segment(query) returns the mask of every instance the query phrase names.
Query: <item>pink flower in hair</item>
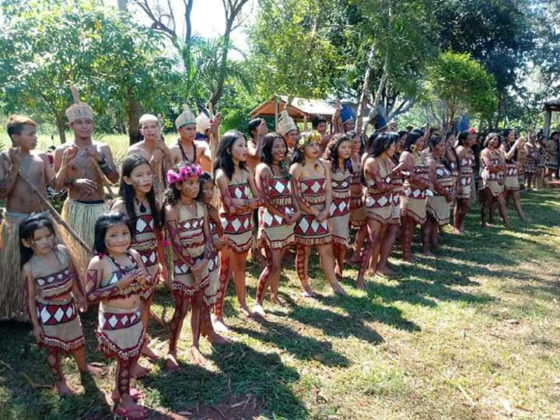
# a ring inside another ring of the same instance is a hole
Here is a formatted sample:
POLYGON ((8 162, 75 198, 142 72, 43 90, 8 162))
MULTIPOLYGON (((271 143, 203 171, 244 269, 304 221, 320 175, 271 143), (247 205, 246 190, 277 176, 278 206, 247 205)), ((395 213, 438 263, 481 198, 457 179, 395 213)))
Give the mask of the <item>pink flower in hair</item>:
POLYGON ((182 180, 180 174, 172 170, 170 170, 167 172, 166 179, 168 185, 171 185, 182 180))

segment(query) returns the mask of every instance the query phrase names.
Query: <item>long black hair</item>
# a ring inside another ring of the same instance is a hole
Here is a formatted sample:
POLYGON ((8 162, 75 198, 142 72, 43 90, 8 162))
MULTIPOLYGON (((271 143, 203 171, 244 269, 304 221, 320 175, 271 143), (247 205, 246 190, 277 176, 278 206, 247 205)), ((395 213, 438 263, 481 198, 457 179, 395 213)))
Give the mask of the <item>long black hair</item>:
POLYGON ((407 137, 403 150, 410 152, 412 152, 412 146, 416 144, 416 143, 420 138, 424 136, 424 132, 419 129, 415 129, 408 133, 407 137))
POLYGON ((105 212, 96 220, 94 231, 94 252, 96 253, 105 254, 107 249, 105 243, 105 237, 107 232, 110 227, 121 225, 127 226, 132 236, 132 231, 129 218, 123 213, 119 211, 105 212))
POLYGON ((360 139, 360 149, 359 151, 360 155, 364 153, 365 145, 364 139, 362 135, 355 130, 351 130, 346 132, 346 136, 348 136, 352 142, 354 138, 357 137, 360 139))
POLYGON ((464 142, 468 139, 469 135, 470 134, 468 130, 464 130, 460 132, 457 138, 458 145, 464 146, 464 142))
POLYGON ((47 228, 52 234, 54 236, 56 235, 53 223, 48 216, 41 214, 35 214, 27 217, 19 224, 19 230, 20 263, 21 267, 32 258, 34 254, 33 250, 22 243, 22 240, 33 241, 35 231, 42 228, 47 228))
POLYGON ((211 174, 205 171, 206 172, 203 172, 199 178, 199 192, 196 198, 197 201, 203 202, 203 186, 207 183, 209 182, 213 184, 213 180, 211 174))
MULTIPOLYGON (((398 141, 399 137, 398 133, 390 132, 382 132, 384 133, 372 134, 370 137, 370 143, 368 151, 367 157, 378 157, 394 143, 398 141)), ((365 173, 364 168, 362 168, 361 179, 362 184, 365 185, 365 173)))
MULTIPOLYGON (((440 136, 432 136, 429 141, 430 152, 431 150, 433 153, 433 148, 445 140, 440 136)), ((445 167, 450 171, 451 171, 451 167, 450 163, 444 154, 440 159, 440 160, 445 167)))
MULTIPOLYGON (((134 154, 127 157, 122 164, 121 175, 121 180, 119 194, 123 199, 128 216, 131 220, 135 220, 136 214, 134 204, 135 192, 133 186, 125 182, 124 177, 130 177, 135 168, 143 164, 150 166, 149 161, 139 154, 134 154)), ((152 187, 148 193, 146 193, 146 197, 150 206, 150 211, 156 227, 160 228, 162 219, 157 207, 155 197, 154 189, 152 184, 152 187)))
MULTIPOLYGON (((276 139, 281 139, 285 147, 286 153, 287 154, 289 149, 285 140, 283 136, 276 132, 271 132, 264 136, 263 140, 263 144, 261 158, 261 162, 262 162, 268 165, 272 165, 274 160, 272 150, 274 143, 276 139)), ((285 177, 289 177, 289 170, 286 166, 284 161, 279 161, 278 165, 283 176, 285 177)))
MULTIPOLYGON (((240 138, 245 139, 244 135, 240 132, 236 130, 230 130, 225 133, 221 139, 214 164, 213 171, 215 177, 215 173, 218 169, 222 169, 226 175, 231 181, 235 168, 232 156, 232 148, 235 142, 240 138)), ((240 162, 239 165, 240 169, 246 170, 246 166, 245 162, 240 162)))
MULTIPOLYGON (((343 142, 347 142, 351 143, 352 139, 348 136, 344 134, 337 134, 330 143, 328 147, 328 153, 327 158, 331 163, 331 168, 332 172, 336 172, 339 168, 338 167, 339 163, 338 150, 340 146, 343 142)), ((343 164, 345 169, 347 169, 351 173, 353 173, 352 162, 350 158, 345 159, 343 164)))

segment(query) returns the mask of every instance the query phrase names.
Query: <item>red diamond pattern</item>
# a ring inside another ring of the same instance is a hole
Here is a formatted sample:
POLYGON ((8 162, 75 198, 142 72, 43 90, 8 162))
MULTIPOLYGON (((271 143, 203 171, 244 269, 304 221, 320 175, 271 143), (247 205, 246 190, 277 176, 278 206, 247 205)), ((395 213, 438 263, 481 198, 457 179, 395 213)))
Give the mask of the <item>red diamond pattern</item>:
POLYGON ((37 315, 40 320, 41 324, 46 325, 56 325, 67 322, 73 320, 76 316, 76 310, 73 302, 66 304, 59 305, 49 304, 44 304, 37 301, 37 315))
POLYGON ((140 321, 140 311, 129 313, 117 313, 119 314, 111 313, 103 313, 104 321, 102 328, 106 330, 117 330, 130 327, 130 326, 134 325, 140 321))

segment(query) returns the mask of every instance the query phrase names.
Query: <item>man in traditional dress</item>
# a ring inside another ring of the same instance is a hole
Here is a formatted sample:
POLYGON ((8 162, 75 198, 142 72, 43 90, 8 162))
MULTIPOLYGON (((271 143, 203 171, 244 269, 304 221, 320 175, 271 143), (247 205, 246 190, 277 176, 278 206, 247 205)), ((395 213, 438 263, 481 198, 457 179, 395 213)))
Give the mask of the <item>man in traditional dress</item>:
POLYGON ((209 145, 204 141, 195 140, 196 134, 196 119, 194 115, 186 105, 184 105, 184 111, 175 119, 175 124, 179 137, 175 145, 170 148, 171 158, 171 166, 174 166, 180 162, 187 161, 193 164, 200 164, 206 170, 212 163, 211 153, 209 145))
POLYGON ((162 201, 166 184, 164 183, 165 175, 171 166, 171 153, 161 136, 161 129, 159 121, 155 115, 149 114, 145 114, 140 117, 139 123, 140 127, 140 131, 144 138, 144 140, 131 146, 128 150, 127 155, 139 154, 149 161, 154 177, 154 181, 153 185, 155 194, 158 200, 162 201))
POLYGON ((6 213, 1 229, 0 246, 0 320, 11 319, 23 321, 28 319, 24 301, 24 287, 21 275, 18 223, 30 214, 43 212, 47 211, 47 206, 31 188, 31 184, 46 197, 46 187, 53 184, 55 175, 47 155, 33 150, 37 146, 36 125, 34 121, 26 117, 14 115, 9 118, 7 129, 13 147, 7 151, 0 154, 0 198, 6 200, 6 213))
POLYGON ((56 149, 54 163, 56 174, 56 189, 68 188, 68 197, 64 204, 62 211, 62 217, 68 224, 84 241, 88 246, 93 247, 94 239, 94 226, 97 219, 100 215, 108 210, 104 194, 104 186, 105 178, 114 184, 119 181, 119 173, 114 163, 111 151, 108 145, 102 142, 92 141, 92 135, 94 128, 94 114, 92 108, 87 104, 79 101, 77 91, 73 90, 75 103, 70 106, 66 111, 68 126, 74 133, 74 142, 63 144, 56 149))
POLYGON ((298 128, 293 119, 289 115, 287 110, 283 110, 280 114, 278 118, 277 127, 277 131, 285 140, 289 150, 289 152, 286 159, 291 160, 291 155, 299 137, 299 133, 298 128))

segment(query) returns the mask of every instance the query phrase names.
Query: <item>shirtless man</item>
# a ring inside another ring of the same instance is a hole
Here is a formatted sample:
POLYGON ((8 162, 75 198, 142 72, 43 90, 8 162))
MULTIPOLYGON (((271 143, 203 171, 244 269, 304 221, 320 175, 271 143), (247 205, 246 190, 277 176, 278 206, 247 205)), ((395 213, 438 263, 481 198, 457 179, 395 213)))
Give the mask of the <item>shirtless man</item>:
POLYGON ((74 132, 74 142, 62 144, 55 151, 54 163, 56 174, 56 189, 68 188, 68 197, 64 204, 62 211, 62 217, 91 248, 94 242, 94 226, 97 218, 109 209, 105 201, 103 186, 106 178, 113 184, 119 181, 119 175, 114 163, 111 151, 107 144, 91 140, 94 127, 93 112, 90 106, 82 102, 76 102, 65 111, 68 121, 67 126, 74 132))
POLYGON ((27 117, 13 115, 8 119, 7 130, 13 146, 7 151, 0 154, 0 198, 6 200, 6 208, 5 219, 2 224, 0 242, 0 269, 2 286, 0 288, 0 320, 8 319, 27 320, 23 296, 24 290, 21 280, 19 242, 18 228, 20 221, 32 213, 46 212, 46 205, 41 201, 23 178, 21 174, 45 196, 47 185, 53 186, 54 172, 46 154, 32 150, 37 146, 36 123, 27 117))
POLYGON ((127 155, 139 154, 149 161, 154 177, 154 181, 153 185, 155 194, 157 199, 162 203, 165 187, 164 183, 165 175, 171 166, 171 153, 161 136, 161 130, 159 120, 155 115, 149 114, 145 114, 140 117, 139 123, 140 127, 140 131, 144 138, 144 140, 131 146, 128 150, 127 155))
POLYGON ((264 136, 268 133, 268 129, 265 120, 261 118, 254 118, 249 123, 248 130, 251 137, 247 143, 248 149, 247 168, 254 173, 256 167, 261 161, 261 156, 263 144, 263 140, 264 136))
POLYGON ((199 141, 195 140, 196 134, 196 120, 189 108, 185 104, 183 113, 176 117, 175 124, 179 137, 175 145, 170 148, 170 158, 172 167, 180 162, 185 161, 201 165, 205 171, 212 165, 211 151, 209 145, 204 141, 199 141))

